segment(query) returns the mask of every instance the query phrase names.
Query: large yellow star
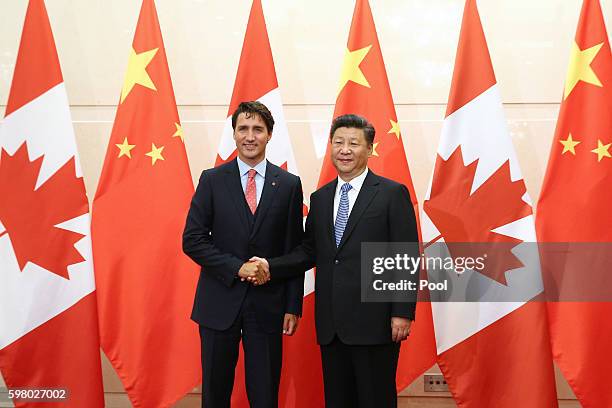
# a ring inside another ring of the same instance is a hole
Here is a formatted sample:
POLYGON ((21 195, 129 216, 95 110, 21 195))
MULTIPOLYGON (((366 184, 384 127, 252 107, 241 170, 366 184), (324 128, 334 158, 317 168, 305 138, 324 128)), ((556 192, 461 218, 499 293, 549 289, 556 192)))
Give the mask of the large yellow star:
POLYGON ((571 53, 570 62, 565 85, 564 99, 567 98, 579 81, 580 81, 601 87, 602 85, 600 81, 590 65, 600 50, 604 42, 581 51, 577 44, 574 42, 571 53))
POLYGON ((369 88, 370 86, 365 76, 359 67, 359 66, 371 49, 372 45, 352 51, 346 50, 339 84, 338 95, 349 81, 352 81, 358 84, 369 88))
POLYGON ((121 104, 132 90, 136 84, 138 84, 150 89, 157 90, 154 84, 146 70, 147 67, 158 51, 158 48, 153 49, 137 54, 133 48, 130 53, 126 75, 121 94, 121 104))
POLYGON ((126 156, 131 159, 131 150, 136 146, 134 145, 130 145, 126 136, 122 144, 116 144, 116 147, 120 149, 118 157, 119 158, 123 156, 126 156))
POLYGON ((373 150, 371 155, 377 157, 379 157, 379 155, 377 151, 376 150, 376 149, 379 144, 380 143, 373 143, 373 150))
POLYGON ((173 137, 180 137, 181 140, 184 144, 184 133, 182 127, 179 123, 175 123, 176 131, 172 136, 173 137))
POLYGON ((154 165, 155 164, 157 160, 165 160, 163 156, 162 157, 162 152, 164 148, 164 146, 157 148, 153 142, 152 145, 152 151, 148 153, 146 153, 146 156, 148 156, 152 158, 152 165, 154 165))
POLYGON ((559 142, 563 145, 563 149, 562 154, 564 154, 567 152, 569 152, 575 155, 575 147, 576 145, 582 142, 573 140, 572 137, 571 132, 566 140, 559 140, 559 142))
POLYGON ((399 124, 393 120, 391 118, 390 120, 391 126, 392 126, 390 130, 389 129, 388 134, 394 133, 399 141, 400 137, 400 131, 399 124))
POLYGON ((608 150, 612 144, 612 143, 609 143, 605 145, 598 138, 598 147, 595 149, 591 150, 591 152, 596 153, 598 156, 598 162, 600 162, 603 158, 604 157, 610 158, 612 157, 609 151, 608 150))

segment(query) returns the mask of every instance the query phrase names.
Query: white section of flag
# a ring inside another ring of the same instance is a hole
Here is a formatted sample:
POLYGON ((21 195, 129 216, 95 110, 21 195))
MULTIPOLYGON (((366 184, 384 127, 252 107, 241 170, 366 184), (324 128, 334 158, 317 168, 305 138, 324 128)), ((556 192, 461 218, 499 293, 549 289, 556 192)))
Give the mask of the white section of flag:
MULTIPOLYGON (((68 266, 69 279, 65 279, 31 262, 27 263, 22 272, 19 267, 8 233, 0 236, 0 265, 2 265, 2 285, 0 285, 0 297, 3 306, 0 310, 0 348, 5 347, 37 327, 66 310, 95 290, 92 259, 90 227, 90 214, 85 214, 57 225, 57 227, 86 235, 74 245, 85 261, 68 266)), ((37 182, 37 188, 45 182, 69 160, 75 157, 77 177, 81 175, 76 145, 65 88, 63 83, 54 87, 6 117, 0 130, 0 146, 11 155, 26 141, 30 160, 45 155, 37 182)))
MULTIPOLYGON (((517 309, 525 303, 522 299, 528 299, 539 294, 542 290, 539 256, 532 251, 537 248, 529 242, 536 242, 533 216, 531 215, 495 229, 496 232, 524 241, 512 251, 525 266, 506 272, 508 286, 502 285, 477 272, 469 271, 458 277, 453 277, 453 284, 457 288, 461 285, 472 285, 480 290, 481 302, 432 302, 432 310, 438 355, 444 352, 517 309), (520 300, 502 302, 488 301, 502 298, 520 300)), ((444 122, 438 150, 438 154, 445 160, 461 145, 464 166, 478 160, 471 192, 472 194, 508 160, 512 182, 523 178, 507 127, 498 87, 496 84, 447 117, 444 122)), ((421 219, 422 232, 424 241, 428 242, 438 236, 439 232, 424 210, 421 219)), ((532 203, 527 193, 522 198, 527 204, 532 203)), ((426 200, 430 198, 432 182, 431 181, 426 195, 426 200)))
MULTIPOLYGON (((438 154, 446 161, 453 152, 460 145, 465 166, 478 159, 479 160, 471 191, 471 194, 492 175, 505 161, 509 160, 511 180, 515 181, 522 178, 518 161, 509 134, 497 83, 468 103, 447 117, 444 121, 438 149, 438 154)), ((431 192, 429 188, 425 200, 429 199, 431 192)))
POLYGON ((82 177, 82 173, 69 109, 69 105, 64 83, 60 83, 41 95, 4 118, 0 132, 0 146, 11 155, 27 140, 29 157, 31 161, 43 155, 45 155, 40 171, 36 186, 37 189, 71 158, 75 157, 76 177, 82 177))

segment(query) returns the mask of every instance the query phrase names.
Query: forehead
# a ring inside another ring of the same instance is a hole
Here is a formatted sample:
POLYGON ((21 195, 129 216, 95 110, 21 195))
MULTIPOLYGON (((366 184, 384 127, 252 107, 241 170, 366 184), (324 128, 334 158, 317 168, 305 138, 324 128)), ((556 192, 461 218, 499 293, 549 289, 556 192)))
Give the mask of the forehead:
POLYGON ((245 125, 250 126, 254 126, 258 125, 263 127, 267 129, 265 122, 263 120, 259 114, 247 112, 243 112, 238 115, 236 122, 236 127, 245 125))
POLYGON ((361 141, 365 141, 365 133, 363 129, 354 128, 340 127, 333 133, 333 138, 340 138, 357 139, 361 141))

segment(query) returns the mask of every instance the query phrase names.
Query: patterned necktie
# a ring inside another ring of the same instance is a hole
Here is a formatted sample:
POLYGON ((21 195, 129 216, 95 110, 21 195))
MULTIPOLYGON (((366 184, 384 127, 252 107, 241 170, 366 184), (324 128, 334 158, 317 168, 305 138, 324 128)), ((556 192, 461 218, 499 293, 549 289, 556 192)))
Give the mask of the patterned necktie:
POLYGON ((340 243, 348 221, 349 213, 349 208, 348 191, 352 189, 352 186, 348 183, 344 183, 341 187, 341 193, 340 198, 334 229, 336 245, 338 247, 340 243))
POLYGON ((255 177, 257 172, 255 169, 250 169, 248 172, 248 179, 245 194, 247 203, 252 213, 254 214, 256 210, 257 206, 257 193, 255 177))

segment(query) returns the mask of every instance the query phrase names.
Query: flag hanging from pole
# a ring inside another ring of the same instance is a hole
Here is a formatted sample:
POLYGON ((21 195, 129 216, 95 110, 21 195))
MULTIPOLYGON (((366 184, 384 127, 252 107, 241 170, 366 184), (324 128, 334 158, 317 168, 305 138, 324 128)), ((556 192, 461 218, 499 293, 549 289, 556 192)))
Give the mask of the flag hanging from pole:
POLYGON ((143 0, 108 148, 93 205, 92 222, 93 250, 97 276, 101 345, 119 376, 134 407, 169 407, 194 388, 201 380, 200 363, 200 343, 197 327, 189 318, 199 269, 182 251, 182 234, 185 218, 194 190, 184 143, 184 133, 179 119, 160 27, 153 0, 143 0))
POLYGON ((543 291, 531 204, 507 128, 501 99, 475 0, 466 0, 451 88, 431 184, 425 199, 422 220, 423 241, 429 246, 437 241, 436 248, 447 245, 451 257, 453 253, 449 243, 487 243, 489 249, 495 249, 494 256, 487 259, 487 264, 499 265, 503 268, 486 268, 481 272, 471 269, 461 273, 453 271, 446 276, 452 287, 465 287, 480 301, 446 302, 431 302, 439 364, 458 407, 556 407, 557 402, 544 303, 518 299, 533 299, 543 291), (487 298, 487 293, 495 293, 495 297, 487 298))
MULTIPOLYGON (((43 0, 29 0, 9 98, 0 135, 0 266, 0 370, 9 389, 31 388, 38 389, 56 388, 63 389, 63 394, 56 394, 59 398, 44 405, 62 407, 104 407, 104 402, 96 309, 96 292, 92 260, 89 210, 70 113, 68 100, 50 24, 43 0)), ((37 401, 14 399, 15 407, 38 406, 37 401)))
MULTIPOLYGON (((536 213, 537 238, 546 246, 550 243, 571 242, 589 243, 612 242, 612 215, 609 210, 612 198, 612 54, 599 0, 584 0, 573 45, 555 133, 536 213)), ((606 317, 612 314, 612 302, 589 302, 557 302, 547 304, 553 357, 582 405, 586 407, 612 407, 612 393, 604 391, 612 389, 612 380, 609 376, 607 362, 612 361, 612 351, 609 346, 612 339, 612 321, 606 317)), ((597 268, 585 268, 583 259, 573 258, 569 252, 563 265, 551 272, 559 278, 556 282, 560 290, 574 278, 575 287, 598 287, 602 277, 596 275, 597 268)), ((545 264, 554 264, 554 259, 546 258, 545 264)), ((603 270, 607 273, 610 267, 606 265, 603 270)), ((582 254, 588 251, 575 251, 582 254)))

